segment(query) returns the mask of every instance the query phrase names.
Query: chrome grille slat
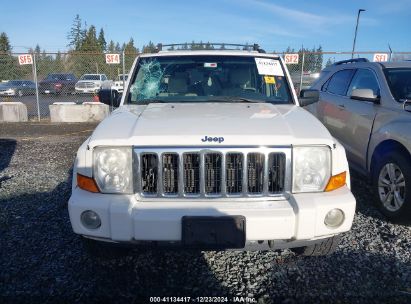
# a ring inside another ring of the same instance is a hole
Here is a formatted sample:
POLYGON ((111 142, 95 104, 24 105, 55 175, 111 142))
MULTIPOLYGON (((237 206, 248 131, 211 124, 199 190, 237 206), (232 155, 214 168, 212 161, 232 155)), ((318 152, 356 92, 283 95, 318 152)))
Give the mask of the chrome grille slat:
POLYGON ((214 194, 221 194, 222 174, 222 154, 213 152, 215 153, 206 153, 204 156, 204 165, 205 193, 213 195, 214 194))
POLYGON ((179 163, 179 159, 178 154, 174 153, 164 153, 162 156, 162 184, 163 190, 162 188, 164 194, 178 194, 178 184, 179 166, 178 168, 179 163))
POLYGON ((135 148, 136 170, 135 169, 136 190, 142 197, 151 198, 221 198, 232 199, 284 196, 291 188, 291 148, 260 148, 240 148, 236 149, 228 148, 203 149, 195 148, 165 148, 161 149, 153 148, 135 148))
POLYGON ((263 153, 258 153, 252 152, 254 153, 249 153, 247 163, 247 184, 248 190, 247 188, 248 193, 253 194, 259 194, 263 193, 264 187, 264 175, 265 157, 263 153))
POLYGON ((158 169, 158 158, 157 154, 151 153, 143 153, 141 157, 141 182, 142 192, 146 194, 157 194, 158 169))
POLYGON ((231 152, 226 154, 225 163, 225 170, 226 174, 225 178, 226 182, 226 190, 227 194, 241 194, 243 187, 242 183, 243 179, 243 174, 244 158, 242 153, 233 153, 231 152))
POLYGON ((285 171, 285 155, 281 153, 270 153, 269 155, 267 168, 268 170, 268 189, 269 193, 280 193, 284 191, 285 171))
POLYGON ((183 153, 183 184, 184 182, 183 189, 183 193, 188 194, 195 195, 200 194, 200 157, 199 153, 183 153))

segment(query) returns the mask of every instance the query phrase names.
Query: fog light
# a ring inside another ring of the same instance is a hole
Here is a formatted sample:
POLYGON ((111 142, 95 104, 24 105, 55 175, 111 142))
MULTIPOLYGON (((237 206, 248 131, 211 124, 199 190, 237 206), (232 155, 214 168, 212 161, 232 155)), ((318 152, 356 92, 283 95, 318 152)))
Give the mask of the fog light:
POLYGON ((81 214, 81 221, 84 226, 88 229, 96 229, 100 227, 101 225, 101 220, 99 216, 96 212, 89 210, 85 211, 81 214))
POLYGON ((327 214, 324 221, 325 225, 330 228, 336 228, 340 226, 343 223, 344 219, 344 213, 342 210, 338 209, 331 209, 327 214))

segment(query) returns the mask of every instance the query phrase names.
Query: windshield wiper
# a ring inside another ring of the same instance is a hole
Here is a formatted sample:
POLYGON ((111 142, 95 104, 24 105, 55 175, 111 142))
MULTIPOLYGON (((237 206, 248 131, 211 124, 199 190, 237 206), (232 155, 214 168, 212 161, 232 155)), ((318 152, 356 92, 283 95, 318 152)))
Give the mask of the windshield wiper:
POLYGON ((253 103, 265 103, 266 101, 259 99, 253 99, 240 97, 232 96, 234 97, 228 96, 226 97, 221 97, 211 98, 206 101, 217 102, 223 102, 242 103, 248 103, 246 102, 253 103))
POLYGON ((138 104, 142 104, 157 103, 170 103, 170 101, 167 101, 159 99, 143 99, 138 102, 138 104))

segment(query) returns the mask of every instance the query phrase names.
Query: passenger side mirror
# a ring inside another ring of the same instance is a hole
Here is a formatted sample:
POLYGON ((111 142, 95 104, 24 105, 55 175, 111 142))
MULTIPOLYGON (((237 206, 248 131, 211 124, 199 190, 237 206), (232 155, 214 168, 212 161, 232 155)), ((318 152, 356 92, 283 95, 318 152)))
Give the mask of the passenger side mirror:
POLYGON ((377 96, 376 98, 374 95, 373 90, 369 89, 353 89, 350 98, 355 100, 366 101, 370 102, 379 103, 380 97, 377 96))
POLYGON ((119 107, 121 100, 121 94, 118 93, 118 91, 109 89, 101 89, 98 94, 100 102, 101 102, 110 106, 115 107, 119 107))
POLYGON ((411 100, 405 100, 403 103, 403 109, 406 111, 411 112, 411 100))
POLYGON ((319 91, 314 89, 304 89, 300 91, 300 95, 299 102, 301 107, 303 107, 314 103, 319 101, 319 91))

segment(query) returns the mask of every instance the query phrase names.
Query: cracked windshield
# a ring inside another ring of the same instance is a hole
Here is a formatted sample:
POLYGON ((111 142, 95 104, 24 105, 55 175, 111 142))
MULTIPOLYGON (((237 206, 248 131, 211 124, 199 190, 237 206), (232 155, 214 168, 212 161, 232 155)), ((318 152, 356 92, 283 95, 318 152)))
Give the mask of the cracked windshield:
POLYGON ((268 58, 263 58, 232 56, 185 56, 159 57, 142 58, 138 64, 138 70, 132 82, 128 98, 129 103, 135 104, 155 102, 266 102, 283 104, 292 102, 289 87, 279 60, 268 58))

